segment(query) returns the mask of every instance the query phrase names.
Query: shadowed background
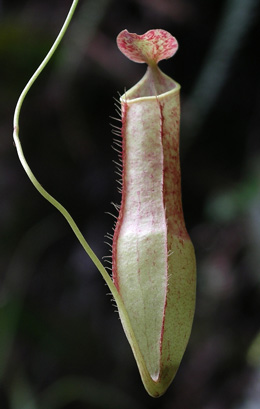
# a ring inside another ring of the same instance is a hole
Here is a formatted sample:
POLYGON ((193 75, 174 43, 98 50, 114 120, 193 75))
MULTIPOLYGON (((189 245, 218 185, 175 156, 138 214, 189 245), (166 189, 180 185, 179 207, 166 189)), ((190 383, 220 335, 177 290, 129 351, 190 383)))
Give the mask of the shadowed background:
POLYGON ((0 409, 151 409, 254 409, 260 406, 260 161, 259 0, 253 0, 81 0, 71 25, 56 55, 31 90, 22 109, 20 123, 20 136, 28 162, 41 184, 66 207, 75 219, 94 251, 101 257, 110 253, 104 235, 113 231, 114 219, 105 212, 116 214, 111 202, 120 203, 113 161, 117 154, 111 149, 112 137, 109 116, 115 116, 114 98, 136 83, 145 72, 145 66, 128 61, 116 48, 115 37, 123 29, 140 34, 151 28, 162 28, 171 32, 179 41, 179 50, 174 58, 159 64, 164 71, 182 85, 182 113, 181 150, 183 202, 186 224, 196 250, 198 266, 198 294, 196 314, 190 342, 177 376, 165 396, 157 400, 150 398, 143 388, 133 356, 102 278, 80 246, 62 216, 36 192, 22 169, 12 142, 12 115, 20 92, 49 49, 62 25, 71 1, 1 0, 0 6, 0 409))

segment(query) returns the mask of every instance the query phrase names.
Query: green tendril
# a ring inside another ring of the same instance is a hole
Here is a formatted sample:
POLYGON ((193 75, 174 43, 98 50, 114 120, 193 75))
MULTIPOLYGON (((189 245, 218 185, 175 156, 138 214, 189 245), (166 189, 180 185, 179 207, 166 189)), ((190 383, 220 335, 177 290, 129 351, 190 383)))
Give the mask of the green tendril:
POLYGON ((19 118, 22 105, 28 92, 36 80, 48 63, 52 57, 59 45, 69 25, 76 8, 79 0, 74 0, 69 11, 65 21, 54 43, 46 56, 38 68, 28 82, 22 92, 18 100, 15 110, 13 123, 14 127, 13 136, 19 159, 26 173, 33 184, 40 194, 56 208, 65 218, 84 249, 102 275, 110 289, 114 297, 117 298, 117 291, 108 273, 105 268, 86 241, 71 215, 69 213, 59 202, 44 189, 34 175, 25 158, 19 137, 19 118))

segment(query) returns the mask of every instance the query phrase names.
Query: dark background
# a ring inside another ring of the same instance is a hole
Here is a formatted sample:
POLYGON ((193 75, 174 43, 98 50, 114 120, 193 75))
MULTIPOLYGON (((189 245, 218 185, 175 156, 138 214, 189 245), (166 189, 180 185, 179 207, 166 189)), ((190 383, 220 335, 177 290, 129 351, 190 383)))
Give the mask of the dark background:
POLYGON ((55 57, 30 91, 21 112, 20 135, 26 156, 37 178, 72 214, 94 251, 101 257, 110 253, 103 236, 111 231, 115 220, 105 212, 114 212, 111 202, 120 202, 114 171, 110 117, 115 115, 114 98, 136 83, 145 72, 145 66, 128 61, 116 48, 115 37, 123 29, 140 34, 151 28, 164 28, 178 38, 179 50, 173 59, 162 63, 160 67, 182 85, 182 116, 181 151, 183 202, 186 224, 196 250, 198 269, 198 287, 196 315, 189 345, 175 380, 165 395, 158 400, 150 398, 143 388, 135 362, 102 278, 80 246, 62 216, 36 192, 21 167, 12 140, 12 115, 20 92, 49 49, 63 22, 71 2, 58 0, 1 0, 0 6, 0 409, 128 409, 255 409, 260 407, 260 192, 260 127, 259 0, 81 0, 71 25, 55 57))

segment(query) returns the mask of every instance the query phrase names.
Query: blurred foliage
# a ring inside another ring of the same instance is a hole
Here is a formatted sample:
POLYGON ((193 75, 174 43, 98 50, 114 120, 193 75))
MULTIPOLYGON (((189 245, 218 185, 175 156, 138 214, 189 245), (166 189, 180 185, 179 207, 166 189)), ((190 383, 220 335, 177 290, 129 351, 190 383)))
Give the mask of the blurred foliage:
POLYGON ((113 98, 140 79, 145 70, 143 65, 134 64, 121 56, 115 45, 115 38, 121 29, 142 33, 151 28, 163 28, 175 35, 181 46, 175 58, 161 64, 164 71, 182 84, 182 125, 181 146, 183 201, 187 226, 195 246, 198 263, 198 301, 192 336, 181 367, 172 386, 159 401, 149 397, 143 389, 135 363, 102 279, 73 236, 62 217, 34 191, 19 163, 12 142, 12 116, 19 93, 50 47, 62 24, 71 2, 58 0, 47 2, 43 0, 1 0, 0 5, 0 196, 0 409, 90 409, 94 408, 227 409, 254 409, 260 406, 260 370, 259 351, 260 315, 260 166, 260 159, 259 0, 124 0, 82 0, 72 23, 56 56, 31 91, 21 113, 21 138, 28 161, 42 184, 64 204, 75 218, 93 249, 101 257, 109 253, 103 236, 112 230, 114 221, 104 212, 113 212, 111 202, 119 202, 112 160, 117 158, 110 148, 112 140, 109 117, 114 115, 113 98))

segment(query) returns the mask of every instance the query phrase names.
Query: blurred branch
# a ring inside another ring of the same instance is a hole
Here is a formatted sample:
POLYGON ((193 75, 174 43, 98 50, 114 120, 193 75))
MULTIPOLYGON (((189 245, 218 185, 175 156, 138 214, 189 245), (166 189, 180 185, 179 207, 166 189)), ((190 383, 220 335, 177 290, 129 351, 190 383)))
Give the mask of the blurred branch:
POLYGON ((111 0, 85 0, 79 11, 75 16, 73 24, 70 29, 70 36, 63 45, 63 46, 59 53, 59 59, 54 68, 52 75, 52 79, 49 84, 49 89, 57 88, 63 97, 66 93, 74 77, 75 80, 76 73, 82 61, 85 57, 86 50, 94 36, 97 34, 99 26, 104 16, 108 6, 111 0))
POLYGON ((215 38, 212 42, 206 61, 193 90, 188 98, 184 107, 184 119, 185 133, 188 139, 194 138, 198 134, 224 85, 230 69, 230 66, 244 39, 253 21, 254 11, 259 2, 256 0, 227 0, 223 12, 223 16, 220 22, 215 38))

